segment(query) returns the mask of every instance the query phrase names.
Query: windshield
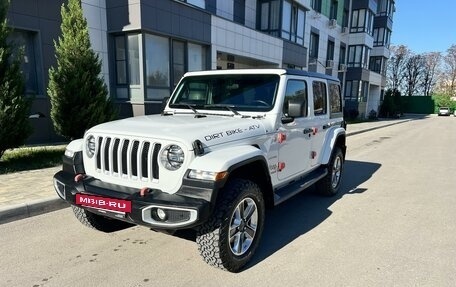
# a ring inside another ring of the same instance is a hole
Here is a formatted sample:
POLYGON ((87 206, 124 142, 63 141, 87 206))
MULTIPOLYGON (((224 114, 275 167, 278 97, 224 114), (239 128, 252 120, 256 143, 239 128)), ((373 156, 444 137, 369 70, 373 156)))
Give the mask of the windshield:
POLYGON ((240 75, 215 75, 186 77, 178 86, 169 106, 172 108, 195 109, 226 110, 228 108, 234 111, 270 111, 274 105, 275 97, 279 81, 279 75, 256 75, 242 74, 240 75))

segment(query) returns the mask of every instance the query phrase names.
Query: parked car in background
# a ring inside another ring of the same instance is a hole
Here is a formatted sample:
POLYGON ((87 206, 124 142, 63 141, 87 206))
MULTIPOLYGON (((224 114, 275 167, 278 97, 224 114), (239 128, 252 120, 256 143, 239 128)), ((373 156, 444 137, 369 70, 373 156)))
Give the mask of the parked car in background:
POLYGON ((441 116, 449 116, 451 114, 450 109, 449 107, 440 107, 439 110, 438 115, 441 116))

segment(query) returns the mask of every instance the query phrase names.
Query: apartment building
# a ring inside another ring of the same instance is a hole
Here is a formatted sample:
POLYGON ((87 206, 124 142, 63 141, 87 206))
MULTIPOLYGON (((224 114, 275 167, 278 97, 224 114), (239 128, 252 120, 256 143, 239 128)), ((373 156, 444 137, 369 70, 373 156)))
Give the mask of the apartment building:
MULTIPOLYGON (((320 72, 339 77, 343 84, 346 111, 355 110, 364 118, 371 110, 378 111, 386 84, 385 73, 393 22, 394 0, 82 0, 84 14, 87 19, 92 46, 99 54, 103 62, 102 73, 110 91, 110 95, 120 107, 121 117, 160 113, 162 99, 168 96, 183 74, 188 71, 207 69, 259 68, 281 67, 301 69, 320 72)), ((58 139, 53 132, 49 114, 50 105, 46 93, 48 68, 55 63, 53 43, 59 36, 60 7, 64 0, 14 0, 10 8, 9 22, 16 30, 14 37, 26 47, 26 58, 23 68, 27 81, 27 93, 33 93, 36 98, 32 112, 44 115, 30 120, 36 129, 29 142, 39 142, 54 141, 58 139)))

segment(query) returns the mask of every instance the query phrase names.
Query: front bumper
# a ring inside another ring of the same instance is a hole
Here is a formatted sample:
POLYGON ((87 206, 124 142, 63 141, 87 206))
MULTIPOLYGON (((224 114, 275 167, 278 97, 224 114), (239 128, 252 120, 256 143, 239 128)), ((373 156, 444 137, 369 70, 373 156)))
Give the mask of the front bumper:
POLYGON ((206 185, 195 187, 189 187, 183 186, 181 190, 178 194, 170 194, 162 192, 158 190, 151 190, 142 196, 139 189, 131 188, 107 183, 91 177, 85 177, 77 182, 73 173, 64 170, 54 174, 54 186, 57 193, 60 197, 71 204, 85 209, 97 214, 135 224, 162 229, 178 229, 194 227, 204 222, 209 218, 213 205, 212 200, 215 199, 217 190, 206 185), (87 195, 131 202, 131 212, 121 212, 104 209, 85 206, 77 204, 76 198, 77 194, 87 195), (209 197, 201 196, 191 196, 195 193, 195 189, 199 189, 203 195, 211 194, 209 197), (157 215, 158 208, 166 214, 165 218, 160 219, 157 215))

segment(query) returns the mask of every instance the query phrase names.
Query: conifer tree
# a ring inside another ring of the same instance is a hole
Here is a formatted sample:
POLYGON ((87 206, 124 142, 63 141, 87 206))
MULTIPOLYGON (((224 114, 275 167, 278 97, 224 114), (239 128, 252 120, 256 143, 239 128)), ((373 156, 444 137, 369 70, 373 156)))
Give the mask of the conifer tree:
POLYGON ((62 33, 57 42, 54 41, 56 51, 57 67, 51 67, 49 71, 49 79, 48 94, 51 100, 51 115, 55 130, 58 134, 70 139, 74 139, 82 137, 87 129, 97 124, 115 119, 117 113, 112 103, 108 97, 108 91, 103 79, 100 75, 101 69, 101 61, 98 55, 92 50, 89 37, 87 22, 84 18, 80 0, 69 0, 67 5, 63 4, 61 10, 62 21, 61 28, 62 33))
POLYGON ((28 118, 30 110, 30 99, 24 96, 24 80, 21 71, 21 64, 20 59, 21 51, 20 47, 15 47, 14 43, 10 43, 7 39, 9 34, 11 33, 11 29, 7 25, 7 12, 9 5, 9 0, 0 0, 0 159, 6 150, 22 145, 30 134, 32 130, 28 118))

